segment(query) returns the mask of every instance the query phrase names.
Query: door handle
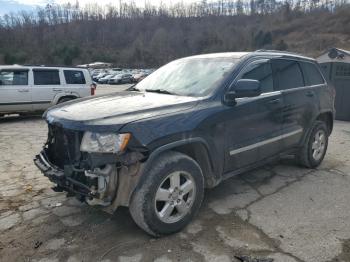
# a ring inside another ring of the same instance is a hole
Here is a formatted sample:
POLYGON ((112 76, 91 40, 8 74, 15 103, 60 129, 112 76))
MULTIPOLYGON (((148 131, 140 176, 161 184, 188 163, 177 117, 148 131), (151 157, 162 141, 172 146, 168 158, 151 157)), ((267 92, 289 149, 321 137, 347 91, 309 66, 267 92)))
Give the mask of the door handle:
POLYGON ((309 97, 314 97, 315 94, 314 91, 307 91, 306 96, 309 97))
POLYGON ((60 92, 62 91, 62 89, 54 88, 53 87, 53 91, 60 92))
POLYGON ((29 92, 29 89, 21 89, 19 90, 17 91, 19 92, 29 92))
POLYGON ((280 103, 282 101, 279 99, 274 99, 267 102, 269 105, 275 105, 280 103))

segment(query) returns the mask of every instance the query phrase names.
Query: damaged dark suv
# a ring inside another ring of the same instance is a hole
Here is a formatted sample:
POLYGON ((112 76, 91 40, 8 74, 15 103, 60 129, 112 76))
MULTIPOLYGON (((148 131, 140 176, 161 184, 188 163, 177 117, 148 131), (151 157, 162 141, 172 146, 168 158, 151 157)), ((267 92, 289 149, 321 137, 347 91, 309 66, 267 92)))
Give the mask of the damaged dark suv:
POLYGON ((34 160, 37 167, 56 185, 55 190, 68 192, 69 196, 75 196, 91 205, 99 205, 109 212, 113 212, 120 206, 128 206, 134 221, 149 234, 156 236, 174 233, 185 227, 197 213, 201 205, 205 189, 218 185, 221 181, 279 158, 284 154, 293 155, 304 167, 315 168, 323 161, 327 148, 328 138, 332 131, 334 112, 334 89, 328 86, 316 62, 312 59, 295 54, 273 51, 258 51, 249 53, 223 53, 193 56, 177 60, 165 65, 136 85, 122 92, 72 101, 51 108, 43 115, 48 124, 48 139, 42 151, 34 160))

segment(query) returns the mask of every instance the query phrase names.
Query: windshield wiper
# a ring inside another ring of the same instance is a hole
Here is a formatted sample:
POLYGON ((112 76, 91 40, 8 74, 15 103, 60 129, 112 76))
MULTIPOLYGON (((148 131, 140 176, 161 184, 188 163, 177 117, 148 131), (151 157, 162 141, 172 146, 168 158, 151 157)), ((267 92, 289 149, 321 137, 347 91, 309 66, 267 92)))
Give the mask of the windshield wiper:
POLYGON ((176 95, 177 95, 176 93, 168 91, 164 89, 145 89, 146 92, 151 92, 163 94, 176 95))

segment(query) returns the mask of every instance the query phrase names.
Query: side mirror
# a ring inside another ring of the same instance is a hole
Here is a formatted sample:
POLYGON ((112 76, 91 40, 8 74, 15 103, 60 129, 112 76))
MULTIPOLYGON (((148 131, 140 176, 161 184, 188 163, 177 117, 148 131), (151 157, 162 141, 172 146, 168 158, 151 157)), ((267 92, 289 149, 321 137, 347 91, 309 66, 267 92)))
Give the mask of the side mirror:
POLYGON ((229 103, 233 103, 236 98, 251 97, 259 96, 261 93, 260 81, 256 80, 248 79, 239 79, 236 84, 232 87, 230 89, 225 95, 225 100, 229 103))

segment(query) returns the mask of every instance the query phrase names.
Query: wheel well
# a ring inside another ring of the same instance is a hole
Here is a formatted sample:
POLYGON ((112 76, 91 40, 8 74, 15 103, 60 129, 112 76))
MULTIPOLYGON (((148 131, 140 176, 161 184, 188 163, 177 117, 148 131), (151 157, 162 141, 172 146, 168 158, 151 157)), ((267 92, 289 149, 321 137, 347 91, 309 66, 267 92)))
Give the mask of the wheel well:
POLYGON ((77 97, 73 95, 69 95, 61 97, 58 99, 58 103, 62 100, 67 98, 72 99, 76 99, 77 97))
POLYGON ((320 114, 317 118, 316 120, 319 120, 325 122, 328 128, 329 134, 331 134, 333 129, 333 117, 331 112, 327 112, 320 114))
POLYGON ((194 142, 189 144, 177 146, 178 147, 171 148, 171 150, 179 152, 184 154, 194 159, 199 165, 200 166, 203 173, 205 179, 205 183, 206 187, 211 187, 216 186, 217 182, 213 174, 213 168, 211 160, 208 151, 204 145, 202 143, 198 142, 194 142))

